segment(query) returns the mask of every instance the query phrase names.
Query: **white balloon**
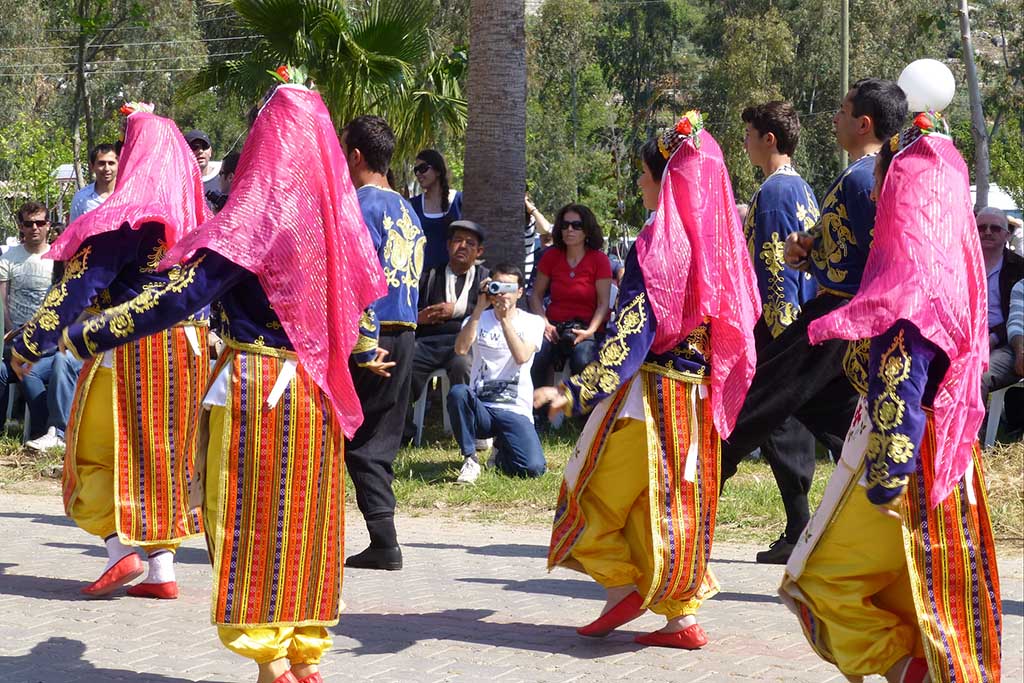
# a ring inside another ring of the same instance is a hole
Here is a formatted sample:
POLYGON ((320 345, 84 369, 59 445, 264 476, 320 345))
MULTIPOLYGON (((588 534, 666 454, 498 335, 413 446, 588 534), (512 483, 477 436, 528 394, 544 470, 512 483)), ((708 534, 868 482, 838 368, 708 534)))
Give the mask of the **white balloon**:
POLYGON ((907 97, 909 111, 913 113, 925 111, 942 111, 951 103, 955 93, 955 79, 949 68, 941 62, 933 59, 919 59, 905 67, 898 80, 898 84, 907 97))

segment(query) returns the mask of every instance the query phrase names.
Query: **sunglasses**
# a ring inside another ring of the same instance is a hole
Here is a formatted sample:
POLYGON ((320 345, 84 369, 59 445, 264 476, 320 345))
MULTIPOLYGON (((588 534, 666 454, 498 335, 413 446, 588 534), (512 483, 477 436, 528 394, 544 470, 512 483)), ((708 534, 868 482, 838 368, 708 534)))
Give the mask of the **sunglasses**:
POLYGON ((24 220, 21 222, 23 226, 27 228, 34 227, 44 227, 49 224, 49 220, 44 219, 42 220, 24 220))
POLYGON ((420 175, 424 174, 433 167, 426 163, 421 163, 421 164, 414 166, 413 170, 415 174, 420 175))
POLYGON ((584 222, 581 220, 574 220, 572 221, 564 221, 563 225, 563 229, 584 230, 584 222))
POLYGON ((1003 231, 1003 226, 996 224, 978 224, 978 229, 979 233, 983 233, 987 232, 992 233, 998 233, 1003 231))

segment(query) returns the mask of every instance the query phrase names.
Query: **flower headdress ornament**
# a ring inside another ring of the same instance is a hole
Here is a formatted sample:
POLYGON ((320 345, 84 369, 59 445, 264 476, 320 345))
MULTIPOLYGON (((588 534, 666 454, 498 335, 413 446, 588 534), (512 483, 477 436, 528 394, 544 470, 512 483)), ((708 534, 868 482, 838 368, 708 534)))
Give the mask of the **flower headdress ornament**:
POLYGON ((895 153, 905 148, 922 136, 939 133, 948 135, 948 125, 941 113, 933 111, 925 111, 917 114, 913 122, 912 126, 901 132, 894 135, 890 138, 889 147, 891 152, 895 153))
POLYGON ((287 64, 278 67, 273 71, 268 72, 277 79, 280 83, 289 84, 305 85, 308 78, 307 70, 304 67, 287 64))
POLYGON ((704 128, 704 120, 700 111, 694 109, 686 112, 673 127, 665 131, 658 139, 659 150, 665 159, 669 159, 684 141, 691 139, 695 148, 699 148, 700 142, 699 131, 704 128))
POLYGON ((154 112, 155 108, 154 104, 140 101, 133 102, 126 102, 121 106, 119 111, 122 115, 127 116, 137 112, 152 113, 154 112))

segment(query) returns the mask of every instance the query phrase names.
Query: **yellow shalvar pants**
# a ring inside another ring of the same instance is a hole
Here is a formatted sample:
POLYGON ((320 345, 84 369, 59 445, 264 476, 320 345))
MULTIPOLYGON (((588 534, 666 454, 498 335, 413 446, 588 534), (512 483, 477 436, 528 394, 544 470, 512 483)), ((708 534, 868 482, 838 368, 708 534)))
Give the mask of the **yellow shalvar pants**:
MULTIPOLYGON (((617 421, 595 471, 581 494, 579 502, 586 520, 586 526, 572 550, 572 555, 592 578, 606 588, 627 585, 636 585, 641 595, 646 595, 653 581, 653 550, 649 495, 649 473, 646 424, 640 420, 625 418, 617 421)), ((671 619, 696 613, 703 601, 693 598, 685 601, 668 600, 648 605, 650 610, 671 619)))
POLYGON ((906 655, 924 656, 904 549, 904 541, 901 520, 882 515, 868 500, 865 487, 853 484, 830 524, 811 553, 803 571, 796 582, 819 622, 821 633, 840 670, 847 675, 867 675, 885 672, 906 655))
MULTIPOLYGON (((68 513, 74 522, 85 531, 105 539, 117 532, 115 516, 116 480, 114 469, 116 436, 114 432, 113 397, 113 380, 111 368, 99 367, 89 387, 78 433, 75 461, 80 490, 68 513)), ((161 550, 175 551, 181 543, 157 543, 153 544, 139 544, 149 553, 161 550)))
MULTIPOLYGON (((246 628, 218 625, 218 634, 221 641, 228 649, 259 664, 265 664, 285 657, 293 664, 319 664, 324 653, 332 646, 333 642, 326 628, 322 626, 269 626, 246 628)), ((219 480, 225 440, 224 431, 227 425, 227 408, 220 406, 211 406, 209 421, 209 442, 206 465, 204 518, 207 522, 208 533, 215 534, 221 533, 220 513, 221 507, 219 480)), ((215 542, 212 547, 219 548, 221 543, 215 542)))

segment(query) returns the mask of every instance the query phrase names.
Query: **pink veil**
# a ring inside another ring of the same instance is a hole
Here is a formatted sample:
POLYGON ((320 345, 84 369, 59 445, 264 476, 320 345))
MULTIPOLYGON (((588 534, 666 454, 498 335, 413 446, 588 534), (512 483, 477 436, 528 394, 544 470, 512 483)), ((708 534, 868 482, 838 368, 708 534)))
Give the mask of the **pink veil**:
POLYGON ((988 358, 986 278, 971 204, 968 169, 951 140, 942 134, 922 135, 895 156, 888 171, 878 202, 874 239, 859 292, 848 305, 812 323, 808 329, 811 344, 834 338, 855 340, 880 335, 901 319, 912 323, 947 355, 951 365, 941 382, 934 401, 936 447, 934 485, 928 496, 932 507, 942 502, 967 470, 984 413, 980 379, 988 358))
POLYGON ((87 238, 116 230, 126 223, 133 229, 138 229, 143 223, 154 222, 164 225, 166 243, 169 248, 208 217, 199 167, 192 152, 173 121, 142 111, 128 115, 124 143, 119 160, 119 170, 115 190, 102 205, 76 219, 51 247, 46 257, 58 260, 66 260, 72 257, 87 238))
POLYGON ((304 368, 327 395, 347 437, 351 437, 362 421, 362 412, 348 368, 349 356, 358 336, 358 322, 364 309, 387 292, 383 273, 364 222, 340 143, 321 96, 300 86, 282 85, 273 93, 259 115, 242 150, 233 185, 225 209, 169 251, 161 266, 168 267, 207 247, 257 275, 304 368))
POLYGON ((658 325, 652 350, 664 353, 682 341, 696 326, 709 319, 711 330, 711 397, 716 428, 723 439, 730 434, 753 377, 756 359, 752 332, 761 310, 754 273, 736 209, 730 180, 719 145, 707 131, 699 129, 699 147, 690 139, 685 140, 670 158, 662 178, 657 211, 652 222, 637 236, 636 248, 647 291, 658 325))

